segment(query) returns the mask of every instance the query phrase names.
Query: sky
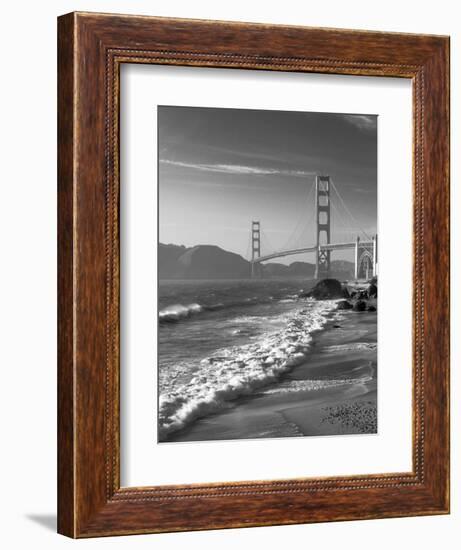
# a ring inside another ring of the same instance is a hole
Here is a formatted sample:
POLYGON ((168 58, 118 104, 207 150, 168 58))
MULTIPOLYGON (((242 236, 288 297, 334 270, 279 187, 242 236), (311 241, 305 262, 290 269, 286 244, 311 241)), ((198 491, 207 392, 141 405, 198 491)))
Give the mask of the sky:
MULTIPOLYGON (((260 221, 262 232, 262 255, 277 250, 315 245, 314 202, 313 186, 316 174, 329 175, 341 198, 331 191, 331 242, 344 242, 376 234, 377 224, 377 116, 369 114, 344 114, 167 106, 158 106, 159 242, 192 246, 209 243, 249 258, 251 220, 260 221)), ((313 257, 299 255, 276 261, 287 263, 298 260, 313 261, 313 257)), ((346 256, 336 253, 335 259, 350 259, 346 256)))

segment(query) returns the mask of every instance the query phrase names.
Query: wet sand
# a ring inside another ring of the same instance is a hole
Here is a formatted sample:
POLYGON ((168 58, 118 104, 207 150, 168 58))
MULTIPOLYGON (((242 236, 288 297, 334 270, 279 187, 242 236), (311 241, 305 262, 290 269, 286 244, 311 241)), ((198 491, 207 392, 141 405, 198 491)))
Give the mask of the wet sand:
POLYGON ((197 420, 186 428, 170 435, 167 441, 196 441, 297 436, 311 436, 368 433, 376 433, 377 373, 377 312, 362 312, 342 311, 340 319, 329 322, 326 329, 314 335, 311 352, 304 363, 294 368, 276 383, 262 389, 259 393, 227 403, 225 408, 220 412, 197 420))

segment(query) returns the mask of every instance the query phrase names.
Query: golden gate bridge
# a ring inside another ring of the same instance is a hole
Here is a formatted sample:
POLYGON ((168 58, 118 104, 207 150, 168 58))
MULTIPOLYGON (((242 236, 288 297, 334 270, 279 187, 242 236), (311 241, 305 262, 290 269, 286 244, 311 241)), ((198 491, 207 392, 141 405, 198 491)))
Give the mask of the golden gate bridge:
POLYGON ((261 265, 267 261, 288 256, 306 253, 315 253, 315 279, 330 277, 331 269, 331 256, 334 251, 349 250, 353 251, 354 257, 354 273, 355 279, 377 276, 378 254, 377 246, 378 242, 376 234, 372 238, 362 229, 362 237, 358 235, 343 242, 331 242, 332 229, 331 218, 332 210, 340 218, 342 217, 340 212, 341 208, 351 220, 354 227, 358 227, 357 223, 329 175, 317 175, 308 195, 315 189, 314 228, 315 243, 308 246, 298 245, 294 246, 287 243, 281 250, 266 251, 271 248, 268 244, 262 255, 262 236, 264 235, 260 220, 252 220, 250 234, 251 256, 250 262, 252 279, 262 275, 261 265), (332 200, 335 195, 338 201, 338 206, 332 200))

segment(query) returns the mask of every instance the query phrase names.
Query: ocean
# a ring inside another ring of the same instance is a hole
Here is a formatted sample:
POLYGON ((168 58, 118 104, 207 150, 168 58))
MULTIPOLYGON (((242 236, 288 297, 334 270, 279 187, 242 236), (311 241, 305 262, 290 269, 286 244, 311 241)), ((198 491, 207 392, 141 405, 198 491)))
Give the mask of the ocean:
POLYGON ((298 294, 313 287, 313 281, 292 280, 279 280, 161 281, 159 285, 159 322, 158 377, 159 386, 158 425, 159 441, 168 441, 171 434, 190 425, 198 418, 223 410, 239 397, 248 396, 266 387, 274 387, 283 379, 283 375, 305 361, 310 348, 313 332, 323 329, 336 307, 336 301, 316 301, 312 299, 298 299, 298 294))

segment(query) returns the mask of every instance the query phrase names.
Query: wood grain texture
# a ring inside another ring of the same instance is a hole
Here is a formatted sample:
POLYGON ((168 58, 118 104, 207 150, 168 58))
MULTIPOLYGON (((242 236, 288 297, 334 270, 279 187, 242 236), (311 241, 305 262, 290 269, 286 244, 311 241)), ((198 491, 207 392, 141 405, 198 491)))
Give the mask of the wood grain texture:
POLYGON ((449 39, 445 37, 126 16, 76 13, 59 18, 59 161, 58 165, 59 269, 59 399, 58 424, 59 468, 58 531, 72 537, 203 529, 447 513, 449 508, 449 279, 449 39), (400 77, 412 79, 414 94, 414 243, 413 446, 412 472, 318 479, 313 478, 162 487, 120 488, 119 397, 119 85, 120 63, 141 63, 400 77))
POLYGON ((73 310, 74 300, 73 277, 73 254, 74 250, 73 227, 73 199, 74 123, 73 119, 74 83, 73 59, 74 53, 74 26, 73 16, 59 19, 58 46, 58 138, 59 150, 57 171, 58 177, 58 333, 58 438, 57 446, 58 452, 58 530, 71 536, 75 535, 74 524, 75 511, 74 504, 74 482, 75 464, 73 455, 74 443, 74 387, 73 370, 74 366, 73 349, 73 310))

